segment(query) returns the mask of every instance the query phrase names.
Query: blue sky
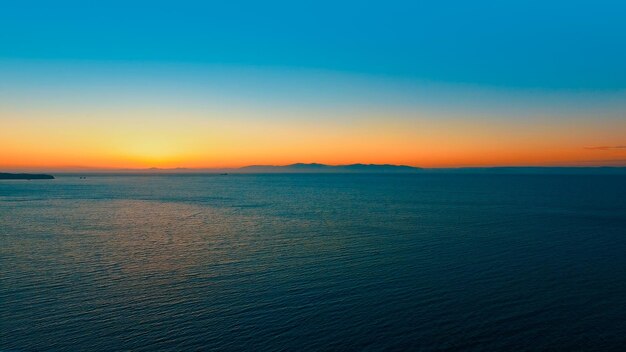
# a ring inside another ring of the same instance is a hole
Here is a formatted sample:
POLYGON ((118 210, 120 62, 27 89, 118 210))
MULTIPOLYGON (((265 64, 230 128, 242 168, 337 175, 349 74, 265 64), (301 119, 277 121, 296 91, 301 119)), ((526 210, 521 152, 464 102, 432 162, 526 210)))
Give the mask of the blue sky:
POLYGON ((228 1, 4 1, 0 7, 0 59, 131 61, 165 63, 185 63, 316 69, 407 78, 440 82, 524 88, 585 90, 618 90, 626 88, 626 3, 622 1, 344 1, 266 1, 250 2, 228 1))

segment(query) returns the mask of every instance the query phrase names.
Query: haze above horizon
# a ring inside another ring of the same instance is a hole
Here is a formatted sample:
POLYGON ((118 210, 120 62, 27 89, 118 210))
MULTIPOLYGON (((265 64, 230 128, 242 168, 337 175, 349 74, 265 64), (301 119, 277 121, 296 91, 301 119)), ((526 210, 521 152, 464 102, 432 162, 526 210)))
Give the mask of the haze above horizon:
POLYGON ((42 1, 5 3, 0 12, 0 170, 62 169, 72 165, 94 169, 189 168, 229 168, 260 164, 285 165, 301 162, 332 164, 394 164, 427 167, 548 166, 626 166, 626 46, 625 3, 606 1, 448 2, 444 3, 397 1, 363 4, 359 2, 233 2, 214 4, 198 1, 150 1, 87 3, 80 1, 42 1))

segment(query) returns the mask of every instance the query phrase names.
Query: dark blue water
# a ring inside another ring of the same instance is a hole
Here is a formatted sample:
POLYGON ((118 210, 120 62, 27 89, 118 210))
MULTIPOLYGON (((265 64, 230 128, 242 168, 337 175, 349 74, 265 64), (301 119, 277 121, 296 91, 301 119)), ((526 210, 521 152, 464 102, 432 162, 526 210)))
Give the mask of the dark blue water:
POLYGON ((614 175, 327 175, 136 176, 64 177, 48 181, 0 181, 1 284, 0 289, 0 350, 39 351, 180 351, 184 350, 265 351, 359 350, 478 351, 623 351, 626 347, 626 177, 614 175))

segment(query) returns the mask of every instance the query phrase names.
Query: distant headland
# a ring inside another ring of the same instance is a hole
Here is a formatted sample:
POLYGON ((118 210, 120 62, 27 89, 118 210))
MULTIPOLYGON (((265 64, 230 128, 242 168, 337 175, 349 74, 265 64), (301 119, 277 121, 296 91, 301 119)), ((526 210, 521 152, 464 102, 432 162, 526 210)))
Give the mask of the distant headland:
POLYGON ((54 179, 55 177, 51 175, 45 174, 40 174, 18 173, 0 173, 0 180, 33 180, 50 179, 54 179))

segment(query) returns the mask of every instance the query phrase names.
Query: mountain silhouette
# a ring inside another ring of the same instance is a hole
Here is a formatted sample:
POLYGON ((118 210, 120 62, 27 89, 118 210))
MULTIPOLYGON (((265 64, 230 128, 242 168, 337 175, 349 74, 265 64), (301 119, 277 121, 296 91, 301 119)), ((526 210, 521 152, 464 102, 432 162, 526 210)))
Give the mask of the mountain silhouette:
POLYGON ((283 166, 263 165, 255 165, 243 167, 237 170, 242 172, 259 173, 412 173, 421 171, 421 168, 402 165, 380 164, 359 164, 337 165, 330 165, 315 163, 297 163, 283 166))

